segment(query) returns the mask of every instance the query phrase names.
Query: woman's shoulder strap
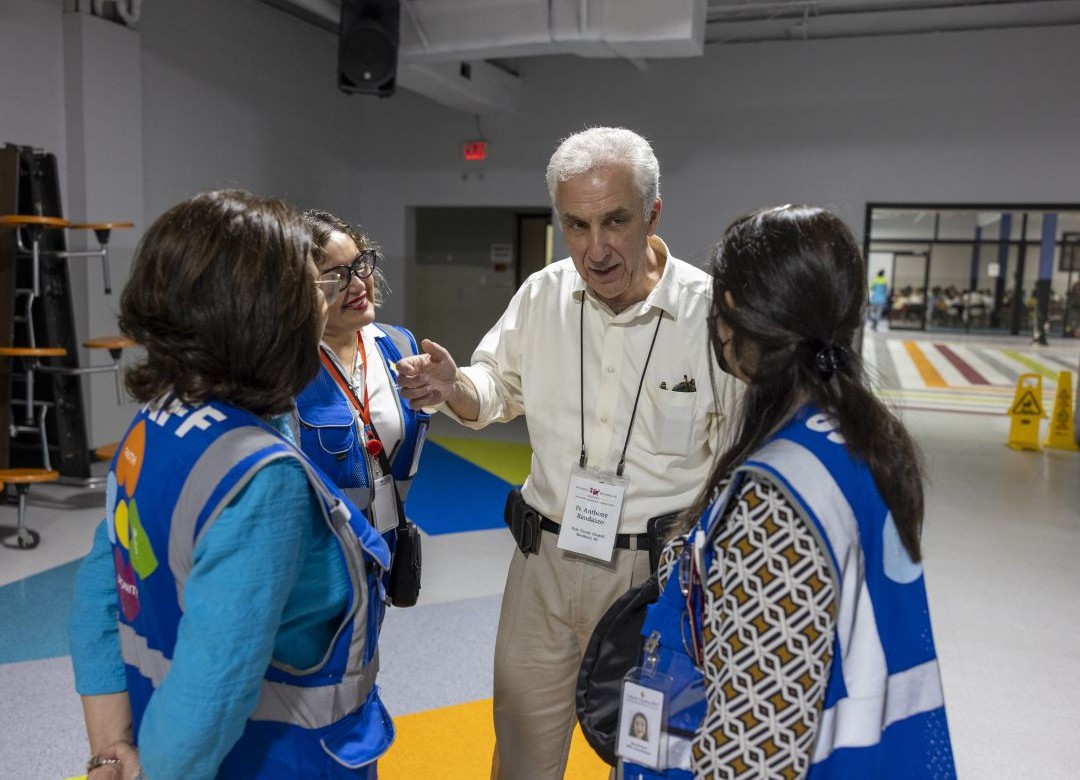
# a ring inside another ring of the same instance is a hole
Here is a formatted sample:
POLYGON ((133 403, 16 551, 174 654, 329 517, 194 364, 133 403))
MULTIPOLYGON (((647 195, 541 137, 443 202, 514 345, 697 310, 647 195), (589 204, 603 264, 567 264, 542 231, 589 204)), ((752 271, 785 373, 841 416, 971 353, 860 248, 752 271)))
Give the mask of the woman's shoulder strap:
POLYGON ((391 346, 397 353, 396 357, 391 351, 390 359, 395 361, 402 357, 414 355, 418 353, 417 343, 412 333, 404 327, 394 325, 375 323, 376 328, 378 328, 386 338, 379 341, 384 342, 384 346, 391 346), (389 344, 385 344, 388 340, 389 344))

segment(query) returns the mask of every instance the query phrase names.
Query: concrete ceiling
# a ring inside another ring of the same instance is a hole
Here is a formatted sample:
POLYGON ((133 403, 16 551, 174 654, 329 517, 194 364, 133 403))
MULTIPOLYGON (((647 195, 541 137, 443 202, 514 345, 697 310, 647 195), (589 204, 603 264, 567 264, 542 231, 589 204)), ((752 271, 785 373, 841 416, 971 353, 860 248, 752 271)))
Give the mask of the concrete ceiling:
MULTIPOLYGON (((460 110, 480 115, 515 110, 522 79, 505 66, 506 60, 568 54, 584 57, 620 58, 643 70, 652 59, 702 56, 706 46, 726 46, 766 41, 792 41, 1057 25, 1080 25, 1080 3, 1063 0, 401 0, 397 85, 460 110)), ((337 33, 341 0, 261 0, 307 22, 337 33)))

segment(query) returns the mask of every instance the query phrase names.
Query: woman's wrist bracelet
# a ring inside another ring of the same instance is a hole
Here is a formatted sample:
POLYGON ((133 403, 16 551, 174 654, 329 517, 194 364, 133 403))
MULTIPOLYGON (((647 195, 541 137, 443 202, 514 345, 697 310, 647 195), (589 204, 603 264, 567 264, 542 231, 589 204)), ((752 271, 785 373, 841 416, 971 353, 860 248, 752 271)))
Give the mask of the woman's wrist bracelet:
POLYGON ((107 758, 95 753, 96 754, 91 755, 86 764, 86 772, 88 776, 93 770, 107 765, 118 764, 120 763, 120 759, 116 758, 107 758))

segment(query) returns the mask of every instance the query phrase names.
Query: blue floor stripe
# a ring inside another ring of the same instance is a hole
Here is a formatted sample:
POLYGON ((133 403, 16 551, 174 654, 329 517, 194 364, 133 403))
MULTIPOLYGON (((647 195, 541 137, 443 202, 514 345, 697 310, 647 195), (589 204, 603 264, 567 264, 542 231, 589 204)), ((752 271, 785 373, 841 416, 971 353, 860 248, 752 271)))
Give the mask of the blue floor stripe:
POLYGON ((408 517, 429 534, 434 535, 492 529, 503 527, 503 511, 507 494, 512 485, 433 442, 425 443, 418 472, 408 496, 406 510, 408 517))
POLYGON ((0 587, 0 664, 59 657, 68 655, 67 621, 73 598, 73 589, 76 571, 82 560, 77 560, 0 587))
MULTIPOLYGON (((409 495, 407 509, 409 517, 427 533, 434 535, 501 528, 504 504, 510 484, 433 442, 427 442, 422 456, 420 468, 409 495)), ((67 618, 72 604, 74 577, 81 561, 74 561, 0 587, 0 664, 67 656, 67 618)))

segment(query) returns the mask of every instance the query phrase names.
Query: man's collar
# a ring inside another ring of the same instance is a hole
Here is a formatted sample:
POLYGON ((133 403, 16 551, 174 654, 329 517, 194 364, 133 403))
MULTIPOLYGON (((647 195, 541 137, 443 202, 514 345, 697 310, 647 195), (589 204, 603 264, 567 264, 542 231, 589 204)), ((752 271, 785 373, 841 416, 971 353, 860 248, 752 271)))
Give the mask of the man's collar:
POLYGON ((673 319, 677 319, 678 310, 679 288, 677 282, 677 271, 674 263, 670 262, 671 258, 667 245, 659 236, 655 234, 649 237, 649 243, 663 267, 660 279, 644 301, 646 305, 662 309, 673 319))

